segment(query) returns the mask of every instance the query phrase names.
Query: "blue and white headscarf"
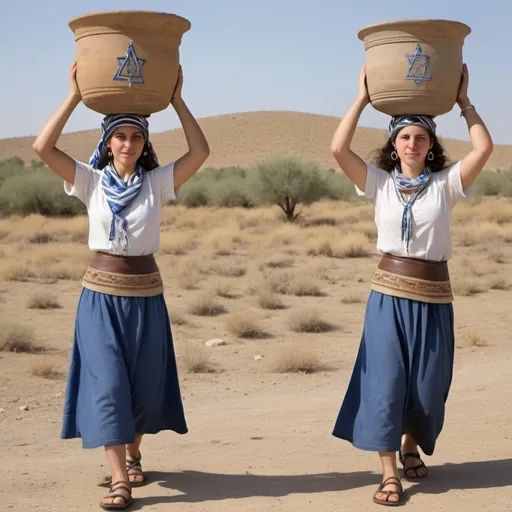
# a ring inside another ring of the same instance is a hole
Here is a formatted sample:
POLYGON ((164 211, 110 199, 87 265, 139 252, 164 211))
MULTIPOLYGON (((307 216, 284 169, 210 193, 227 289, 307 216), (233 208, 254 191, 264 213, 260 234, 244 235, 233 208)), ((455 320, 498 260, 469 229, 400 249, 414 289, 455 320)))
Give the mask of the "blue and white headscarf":
MULTIPOLYGON (((412 238, 412 208, 417 198, 421 196, 431 182, 432 172, 427 165, 422 174, 415 178, 409 178, 403 175, 398 167, 393 170, 392 175, 398 197, 401 203, 404 208, 402 217, 401 228, 401 238, 408 254, 409 249, 409 245, 412 238), (402 195, 402 192, 410 192, 407 202, 402 195)), ((389 135, 392 140, 395 138, 399 130, 407 126, 414 125, 421 126, 434 136, 436 132, 436 125, 432 117, 428 116, 413 115, 407 116, 393 116, 389 125, 389 135)))
MULTIPOLYGON (((125 207, 129 205, 141 190, 144 178, 144 171, 138 167, 128 180, 124 181, 118 174, 113 165, 109 162, 103 170, 102 185, 107 202, 112 213, 112 218, 109 236, 109 241, 114 241, 118 232, 118 243, 122 244, 125 254, 128 246, 127 221, 121 214, 125 207)), ((118 127, 125 126, 133 126, 139 128, 143 134, 146 144, 149 140, 149 127, 146 117, 135 115, 107 115, 102 122, 101 128, 102 136, 89 162, 95 168, 106 143, 118 127)))
POLYGON ((436 131, 436 124, 431 116, 419 115, 401 115, 392 117, 391 121, 390 121, 388 130, 390 139, 394 139, 398 131, 406 126, 415 125, 423 127, 433 135, 435 135, 436 131))

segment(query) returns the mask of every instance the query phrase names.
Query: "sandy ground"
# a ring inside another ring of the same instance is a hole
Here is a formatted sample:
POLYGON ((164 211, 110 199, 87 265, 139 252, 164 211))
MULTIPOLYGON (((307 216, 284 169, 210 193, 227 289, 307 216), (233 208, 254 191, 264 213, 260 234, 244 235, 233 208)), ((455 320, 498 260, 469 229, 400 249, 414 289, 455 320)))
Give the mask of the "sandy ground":
MULTIPOLYGON (((365 298, 377 257, 350 259, 312 257, 300 252, 299 245, 279 245, 278 249, 256 255, 248 249, 225 257, 233 265, 245 261, 250 270, 245 277, 224 278, 232 283, 237 297, 222 300, 229 311, 244 311, 259 319, 272 338, 243 340, 229 333, 221 317, 195 317, 185 308, 213 277, 205 276, 196 291, 179 288, 176 260, 194 258, 193 250, 181 256, 161 255, 157 258, 164 274, 171 315, 185 312, 189 323, 173 327, 184 402, 190 432, 182 437, 169 432, 147 437, 142 446, 143 466, 150 483, 134 490, 135 503, 130 510, 167 511, 323 511, 380 509, 370 501, 380 479, 377 455, 360 451, 330 435, 351 373, 360 335, 365 302, 340 303, 349 293, 365 298), (247 289, 253 272, 265 258, 276 257, 276 250, 281 258, 293 258, 293 270, 299 274, 319 261, 333 265, 329 279, 321 281, 325 297, 282 296, 288 309, 271 312, 254 307, 254 297, 247 289), (316 351, 322 367, 316 374, 270 372, 270 364, 283 341, 305 344, 316 351), (300 307, 317 308, 340 328, 323 334, 291 334, 284 319, 300 307), (217 373, 187 373, 184 361, 187 344, 202 345, 205 339, 223 337, 228 345, 207 349, 217 373)), ((0 352, 0 450, 3 456, 0 484, 0 510, 40 511, 99 510, 98 503, 107 490, 103 485, 108 473, 103 449, 83 451, 79 440, 65 441, 59 439, 65 381, 32 376, 30 366, 41 357, 52 357, 66 370, 80 285, 79 280, 39 281, 0 281, 0 306, 2 326, 8 319, 35 326, 41 342, 51 350, 47 355, 0 352), (36 291, 56 294, 63 308, 51 310, 27 309, 27 300, 36 291)), ((512 511, 512 429, 510 422, 512 403, 511 290, 488 289, 480 293, 455 297, 457 345, 454 380, 448 403, 445 425, 434 456, 425 458, 431 473, 422 483, 406 483, 406 505, 420 511, 512 511)), ((452 269, 456 275, 458 265, 467 265, 483 279, 505 279, 511 275, 512 248, 502 244, 503 263, 488 265, 492 244, 462 246, 458 241, 452 269)))

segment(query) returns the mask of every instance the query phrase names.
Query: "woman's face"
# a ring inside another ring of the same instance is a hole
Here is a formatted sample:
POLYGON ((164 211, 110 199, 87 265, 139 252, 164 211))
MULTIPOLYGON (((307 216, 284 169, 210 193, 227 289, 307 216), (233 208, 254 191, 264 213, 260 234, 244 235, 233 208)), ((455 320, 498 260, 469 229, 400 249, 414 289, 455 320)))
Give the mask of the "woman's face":
POLYGON ((114 162, 118 162, 125 166, 135 165, 141 155, 144 148, 144 136, 142 131, 136 127, 132 126, 121 126, 115 130, 110 139, 108 145, 112 153, 114 162))
POLYGON ((410 125, 401 129, 398 133, 394 143, 396 151, 401 161, 410 166, 417 167, 419 164, 424 165, 428 153, 432 145, 429 132, 423 127, 414 125, 410 125))

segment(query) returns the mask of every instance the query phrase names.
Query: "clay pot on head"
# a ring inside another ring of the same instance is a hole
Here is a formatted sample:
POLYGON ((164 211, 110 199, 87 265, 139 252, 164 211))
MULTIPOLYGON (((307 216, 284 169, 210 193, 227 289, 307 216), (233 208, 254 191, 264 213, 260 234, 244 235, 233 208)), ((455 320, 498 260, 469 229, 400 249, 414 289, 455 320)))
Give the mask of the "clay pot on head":
POLYGON ((192 27, 188 20, 172 14, 147 11, 113 11, 109 12, 94 13, 76 17, 69 22, 69 26, 75 35, 77 68, 77 81, 82 97, 83 103, 90 109, 103 114, 113 114, 126 113, 148 115, 168 108, 178 78, 179 62, 179 49, 183 34, 192 27))
POLYGON ((374 108, 389 115, 420 114, 438 116, 449 112, 455 104, 463 67, 462 49, 465 37, 472 31, 467 25, 455 21, 426 19, 387 22, 362 28, 358 33, 358 37, 365 43, 367 83, 370 100, 374 108))

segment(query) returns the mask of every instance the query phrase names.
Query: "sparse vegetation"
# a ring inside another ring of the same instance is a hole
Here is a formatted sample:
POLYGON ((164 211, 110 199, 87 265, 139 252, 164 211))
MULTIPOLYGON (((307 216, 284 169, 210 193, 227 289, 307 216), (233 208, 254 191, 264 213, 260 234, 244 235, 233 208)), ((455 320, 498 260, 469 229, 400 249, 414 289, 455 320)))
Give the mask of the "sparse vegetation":
POLYGON ((186 371, 189 373, 213 373, 217 371, 216 367, 211 361, 209 355, 204 347, 194 343, 187 342, 184 349, 181 361, 182 361, 186 371))
POLYGON ((194 298, 189 307, 189 312, 194 315, 199 316, 216 316, 226 312, 225 307, 221 303, 217 302, 213 294, 208 293, 208 294, 199 295, 194 298))
POLYGON ((241 338, 264 338, 269 336, 259 324, 252 313, 248 311, 234 313, 226 317, 225 324, 229 332, 234 335, 241 338))
POLYGON ((286 343, 277 351, 271 364, 271 370, 278 373, 313 373, 322 370, 317 352, 310 346, 302 344, 286 343))
POLYGON ((57 297, 51 293, 45 292, 35 292, 30 298, 28 302, 28 307, 32 309, 57 309, 62 307, 58 301, 57 297))
POLYGON ((60 368, 58 364, 54 361, 40 358, 33 362, 31 366, 31 373, 32 375, 48 379, 54 379, 52 380, 62 379, 65 374, 60 368))
POLYGON ((35 331, 31 326, 13 323, 3 324, 0 333, 0 351, 19 353, 39 353, 45 351, 37 342, 35 331))
POLYGON ((335 330, 336 328, 333 324, 323 319, 321 315, 317 310, 311 309, 303 309, 303 310, 294 312, 289 319, 289 325, 291 330, 298 333, 322 333, 335 330))

